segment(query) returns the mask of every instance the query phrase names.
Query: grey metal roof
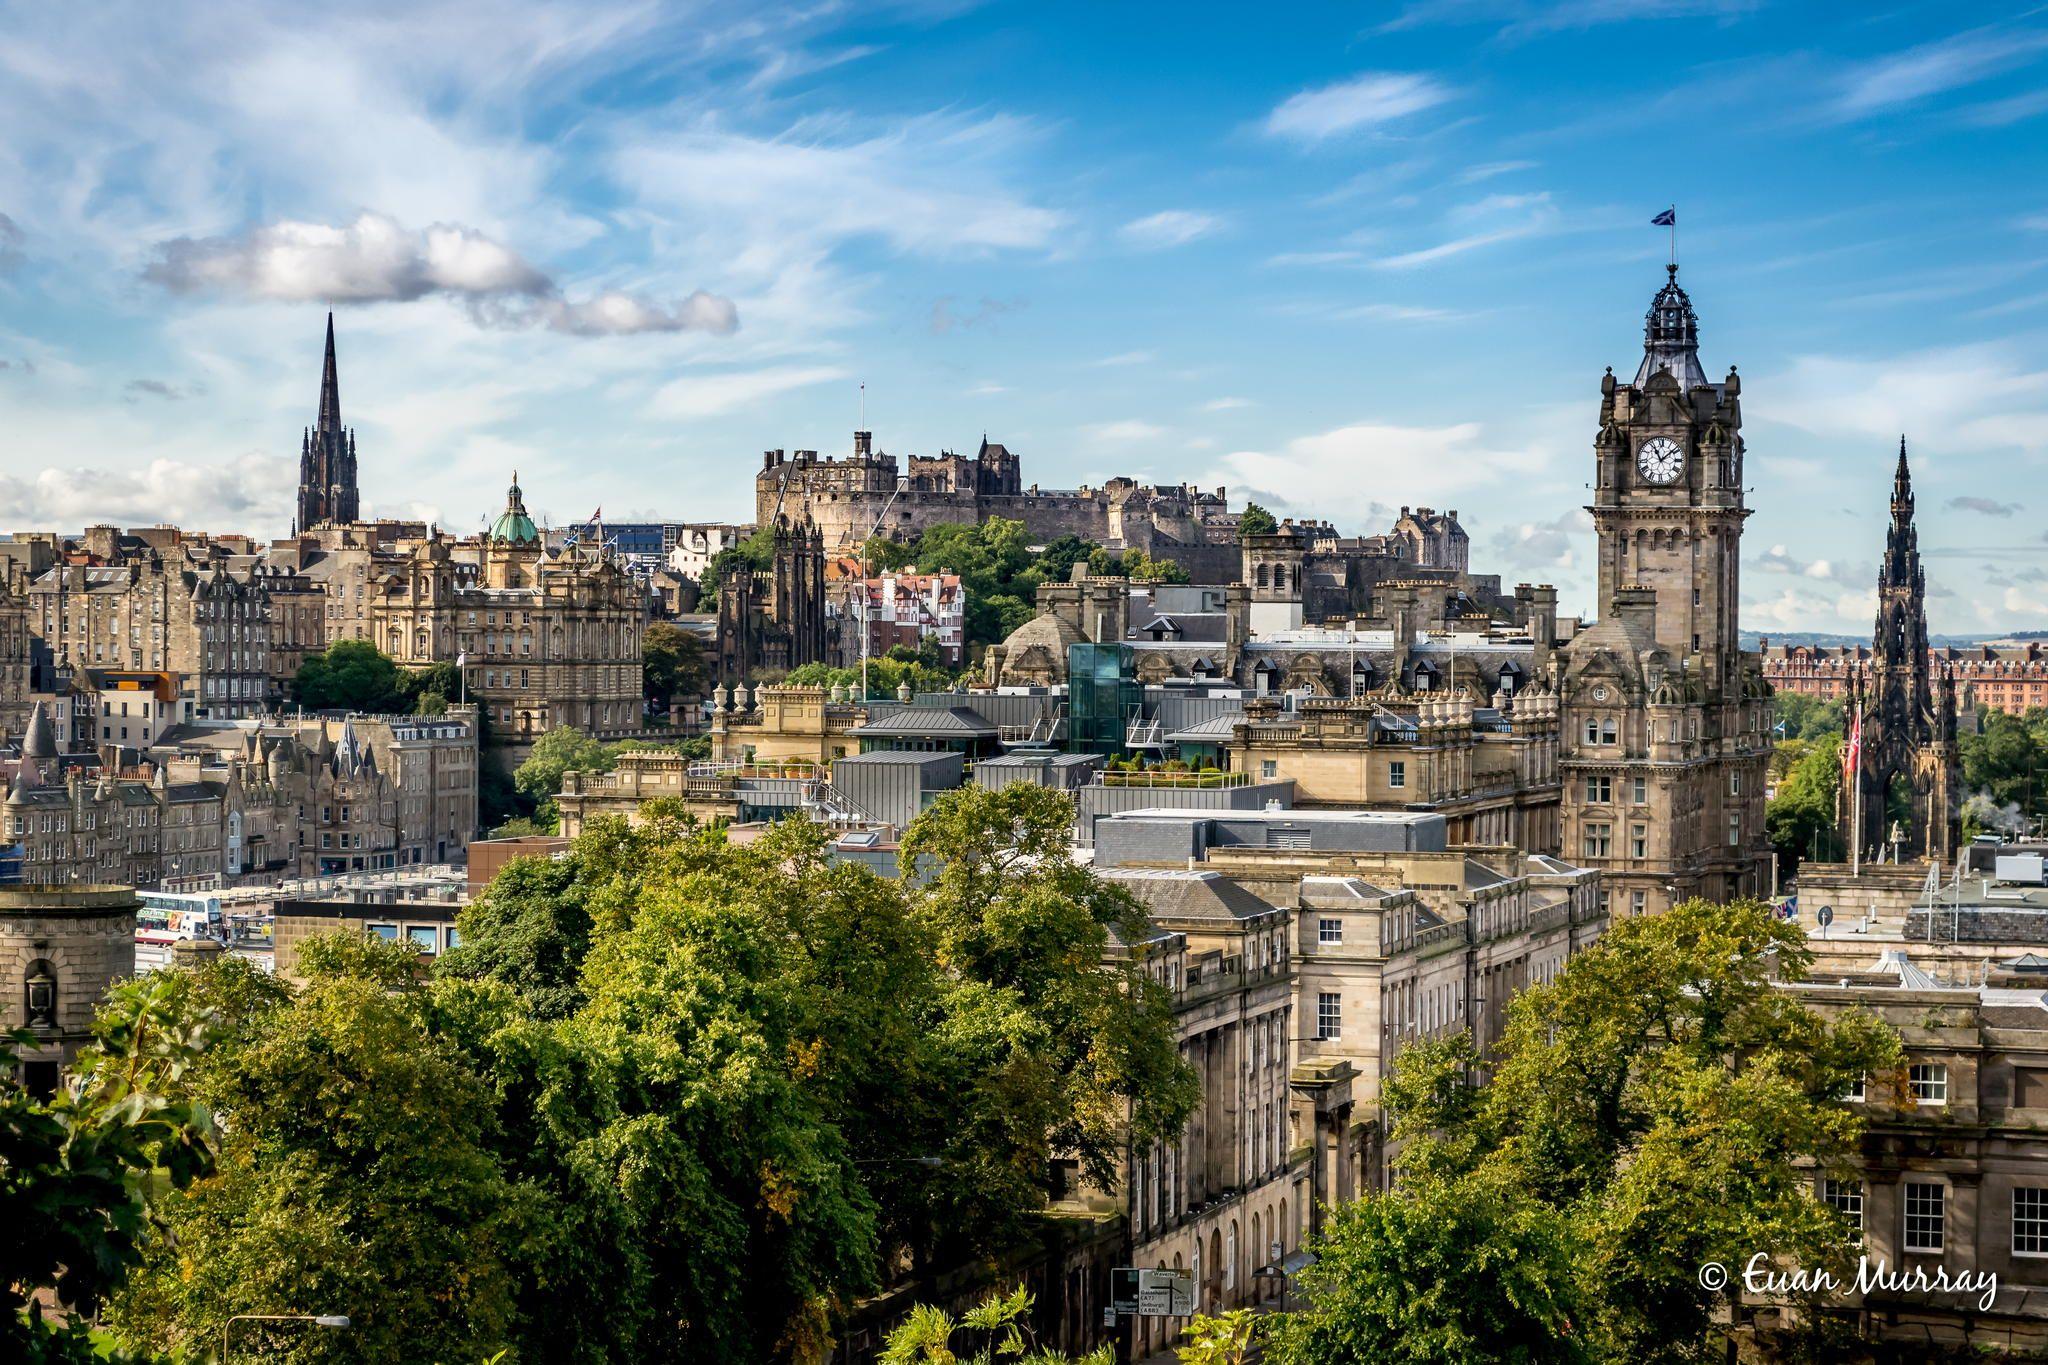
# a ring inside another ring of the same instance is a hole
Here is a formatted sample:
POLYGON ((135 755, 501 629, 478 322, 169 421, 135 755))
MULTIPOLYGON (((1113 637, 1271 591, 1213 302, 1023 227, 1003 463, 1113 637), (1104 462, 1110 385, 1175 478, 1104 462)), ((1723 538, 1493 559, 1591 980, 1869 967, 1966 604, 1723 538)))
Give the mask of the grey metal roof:
POLYGON ((1099 874, 1136 896, 1158 918, 1185 920, 1202 920, 1233 923, 1277 913, 1277 909, 1220 873, 1209 871, 1118 869, 1099 874))
POLYGON ((1198 742, 1229 741, 1233 736, 1236 725, 1244 719, 1242 712, 1229 712, 1194 724, 1166 735, 1168 741, 1181 743, 1198 742))
POLYGON ((835 759, 832 766, 835 770, 843 766, 913 766, 923 768, 938 766, 958 767, 962 761, 962 755, 953 752, 908 750, 879 750, 835 759))
POLYGON ((997 727, 970 708, 955 707, 906 707, 885 718, 850 730, 855 737, 890 738, 965 738, 996 737, 997 727))
POLYGON ((977 768, 1036 768, 1040 767, 1067 768, 1099 765, 1103 761, 1101 755, 1027 750, 1020 750, 980 760, 977 768))

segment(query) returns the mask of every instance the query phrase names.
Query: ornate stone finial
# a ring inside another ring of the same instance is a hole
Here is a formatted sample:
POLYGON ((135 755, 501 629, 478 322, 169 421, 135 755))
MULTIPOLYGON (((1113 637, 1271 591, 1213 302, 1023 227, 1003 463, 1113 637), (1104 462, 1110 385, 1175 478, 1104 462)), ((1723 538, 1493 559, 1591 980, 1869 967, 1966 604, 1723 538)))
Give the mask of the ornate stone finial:
POLYGON ((906 704, 912 701, 913 695, 909 681, 905 678, 899 685, 897 692, 898 701, 906 704))

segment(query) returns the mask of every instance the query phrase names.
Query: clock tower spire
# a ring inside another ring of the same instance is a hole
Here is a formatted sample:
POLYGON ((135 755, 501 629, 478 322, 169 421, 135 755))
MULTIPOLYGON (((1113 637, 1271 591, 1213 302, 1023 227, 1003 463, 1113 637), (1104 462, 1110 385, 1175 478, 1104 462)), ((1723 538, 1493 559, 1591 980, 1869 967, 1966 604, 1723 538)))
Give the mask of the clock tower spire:
POLYGON ((1602 379, 1591 512, 1598 542, 1598 619, 1561 647, 1553 674, 1563 703, 1564 854, 1603 870, 1614 914, 1654 913, 1692 895, 1719 900, 1766 893, 1770 884, 1762 795, 1769 732, 1768 695, 1757 658, 1740 647, 1738 612, 1741 532, 1750 511, 1745 504, 1740 380, 1732 367, 1723 381, 1709 381, 1699 358, 1699 320, 1672 264, 1645 317, 1643 356, 1631 383, 1608 371, 1602 379))

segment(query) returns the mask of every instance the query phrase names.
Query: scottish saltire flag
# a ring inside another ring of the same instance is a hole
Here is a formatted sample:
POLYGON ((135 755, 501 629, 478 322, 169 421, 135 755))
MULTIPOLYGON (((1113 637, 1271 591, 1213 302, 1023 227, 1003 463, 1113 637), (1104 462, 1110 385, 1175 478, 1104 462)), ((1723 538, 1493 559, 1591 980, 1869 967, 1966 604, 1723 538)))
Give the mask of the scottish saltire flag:
POLYGON ((1651 222, 1656 226, 1675 226, 1675 207, 1664 211, 1655 216, 1651 222))

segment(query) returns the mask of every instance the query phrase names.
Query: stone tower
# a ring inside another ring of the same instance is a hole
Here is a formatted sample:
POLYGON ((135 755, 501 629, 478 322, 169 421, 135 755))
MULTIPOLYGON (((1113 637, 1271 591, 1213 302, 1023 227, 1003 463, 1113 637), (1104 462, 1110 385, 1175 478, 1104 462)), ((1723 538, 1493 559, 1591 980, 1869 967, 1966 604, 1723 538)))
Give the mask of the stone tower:
POLYGON ((1846 848, 1853 839, 1867 858, 1895 848, 1900 859, 1931 858, 1941 863, 1952 859, 1961 841, 1961 789, 1953 672, 1932 675, 1924 602, 1925 582, 1917 544, 1913 493, 1905 441, 1902 436, 1893 485, 1887 543, 1878 579, 1878 605, 1869 666, 1851 675, 1847 716, 1862 716, 1862 747, 1857 772, 1841 794, 1840 820, 1846 848), (1894 783, 1902 778, 1909 793, 1903 813, 1890 808, 1894 783))
POLYGON ((111 984, 134 975, 136 914, 141 901, 128 886, 0 886, 0 1030, 27 1029, 33 1040, 18 1050, 22 1082, 31 1092, 45 1097, 54 1093, 62 1073, 88 1038, 94 1013, 111 984))
POLYGON ((329 312, 317 425, 303 433, 295 530, 302 531, 325 525, 354 523, 359 519, 357 464, 354 432, 341 424, 333 315, 329 312))
POLYGON ((1602 381, 1592 514, 1598 540, 1599 619, 1557 652, 1551 665, 1563 708, 1564 856, 1604 870, 1613 914, 1656 912, 1692 895, 1719 900, 1768 892, 1770 858, 1763 817, 1764 770, 1769 746, 1768 692, 1757 656, 1740 650, 1738 621, 1740 537, 1745 518, 1739 379, 1709 382, 1698 358, 1698 318, 1672 266, 1646 317, 1644 354, 1632 383, 1621 383, 1610 370, 1602 381))

